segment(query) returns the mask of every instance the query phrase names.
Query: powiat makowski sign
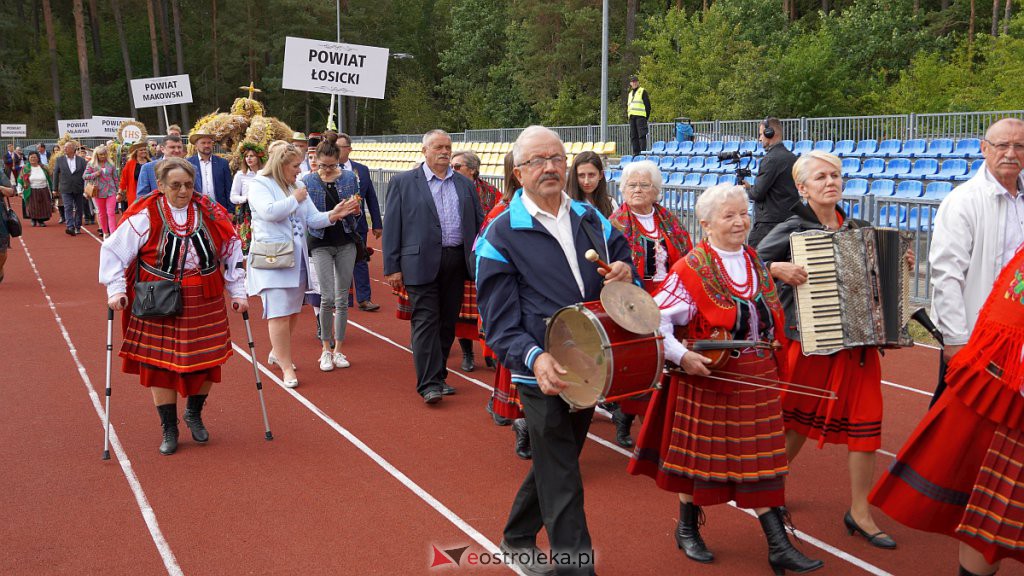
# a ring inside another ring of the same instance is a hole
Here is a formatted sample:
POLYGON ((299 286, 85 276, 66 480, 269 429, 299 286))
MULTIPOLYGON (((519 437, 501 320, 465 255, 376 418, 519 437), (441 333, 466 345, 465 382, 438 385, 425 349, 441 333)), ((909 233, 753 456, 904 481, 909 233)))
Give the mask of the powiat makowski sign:
POLYGON ((332 42, 287 36, 286 40, 282 87, 288 89, 340 95, 384 99, 389 58, 389 50, 385 48, 332 42))
POLYGON ((136 108, 142 108, 192 103, 192 96, 189 75, 179 75, 131 80, 132 93, 136 108))

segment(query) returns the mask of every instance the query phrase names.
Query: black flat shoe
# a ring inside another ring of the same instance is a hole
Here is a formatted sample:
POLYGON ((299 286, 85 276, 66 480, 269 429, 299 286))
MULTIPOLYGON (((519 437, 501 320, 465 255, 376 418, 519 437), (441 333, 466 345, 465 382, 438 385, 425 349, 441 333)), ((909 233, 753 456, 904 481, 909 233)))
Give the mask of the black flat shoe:
POLYGON ((441 391, 432 389, 428 391, 423 394, 423 399, 424 403, 432 405, 437 403, 441 401, 442 397, 441 391))
POLYGON ((862 536, 873 546, 884 549, 895 549, 897 545, 895 541, 882 530, 873 534, 869 534, 856 523, 848 510, 843 519, 845 527, 850 535, 857 534, 862 536))
POLYGON ((456 392, 456 388, 446 383, 442 384, 441 394, 446 395, 444 396, 450 395, 454 395, 456 392))
POLYGON ((516 455, 521 459, 528 460, 532 459, 532 451, 528 429, 524 418, 520 418, 513 421, 512 427, 515 437, 514 450, 516 455))

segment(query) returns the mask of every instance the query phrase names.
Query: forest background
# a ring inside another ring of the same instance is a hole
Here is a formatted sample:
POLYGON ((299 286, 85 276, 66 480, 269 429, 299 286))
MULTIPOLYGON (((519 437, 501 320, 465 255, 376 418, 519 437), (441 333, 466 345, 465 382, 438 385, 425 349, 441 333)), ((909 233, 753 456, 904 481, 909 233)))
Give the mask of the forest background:
MULTIPOLYGON (((652 95, 654 122, 684 115, 696 120, 857 115, 1024 109, 1024 19, 1015 0, 859 0, 614 0, 610 2, 609 123, 625 122, 626 78, 635 72, 652 95)), ((280 89, 285 36, 335 40, 335 0, 0 0, 0 122, 28 124, 30 137, 55 134, 55 119, 135 115, 155 134, 165 130, 157 108, 133 110, 127 79, 189 73, 194 103, 169 108, 170 120, 188 129, 193 121, 216 109, 227 110, 243 85, 255 82, 270 113, 303 132, 324 129, 330 96, 280 89)), ((341 0, 342 42, 386 47, 406 57, 391 60, 385 100, 345 98, 345 130, 353 134, 419 133, 438 126, 449 129, 598 124, 600 105, 601 0, 341 0)))

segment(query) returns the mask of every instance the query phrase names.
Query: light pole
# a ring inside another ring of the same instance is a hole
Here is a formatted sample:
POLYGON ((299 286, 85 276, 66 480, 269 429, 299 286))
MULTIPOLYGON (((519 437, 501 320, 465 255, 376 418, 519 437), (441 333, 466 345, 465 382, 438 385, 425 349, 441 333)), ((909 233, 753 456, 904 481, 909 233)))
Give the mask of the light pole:
MULTIPOLYGON (((344 108, 343 101, 345 97, 339 95, 337 104, 338 108, 338 132, 340 133, 345 132, 344 123, 345 125, 344 108)), ((336 21, 337 37, 336 42, 341 43, 341 29, 340 25, 341 5, 341 0, 336 0, 336 21)))
POLYGON ((607 136, 608 126, 607 108, 608 104, 608 52, 609 30, 609 0, 603 0, 602 5, 602 40, 601 63, 601 78, 600 139, 603 143, 608 140, 607 136))

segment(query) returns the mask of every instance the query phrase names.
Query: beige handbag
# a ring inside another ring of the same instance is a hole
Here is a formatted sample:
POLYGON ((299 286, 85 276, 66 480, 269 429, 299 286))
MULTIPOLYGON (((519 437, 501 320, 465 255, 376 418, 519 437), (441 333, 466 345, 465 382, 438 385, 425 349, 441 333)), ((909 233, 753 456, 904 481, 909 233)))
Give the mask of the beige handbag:
POLYGON ((93 198, 96 196, 98 188, 95 184, 90 183, 85 185, 84 190, 84 195, 89 198, 93 198))

